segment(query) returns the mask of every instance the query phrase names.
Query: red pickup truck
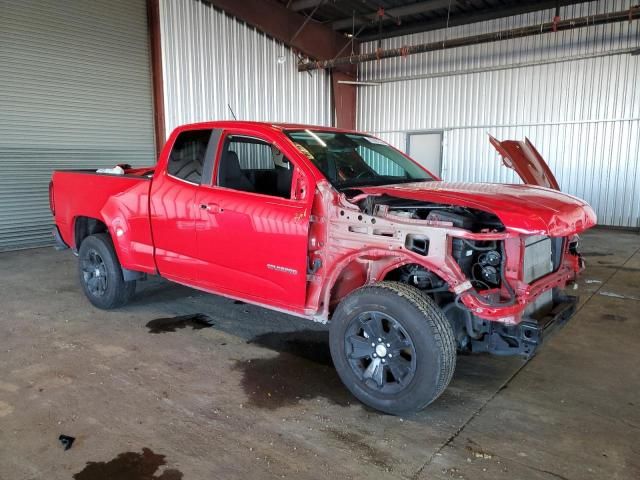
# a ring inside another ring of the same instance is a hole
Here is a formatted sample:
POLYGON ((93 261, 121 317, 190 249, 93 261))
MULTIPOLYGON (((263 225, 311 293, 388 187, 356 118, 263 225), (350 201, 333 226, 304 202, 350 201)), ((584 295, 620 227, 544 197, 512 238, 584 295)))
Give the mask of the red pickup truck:
POLYGON ((177 128, 170 136, 155 167, 118 169, 118 174, 87 170, 55 171, 50 186, 50 202, 55 221, 54 235, 60 248, 71 248, 79 257, 79 280, 86 296, 97 307, 107 309, 123 306, 134 294, 136 283, 151 273, 191 287, 325 323, 330 320, 330 347, 334 364, 343 382, 357 398, 376 409, 397 414, 421 410, 441 394, 453 375, 457 350, 531 356, 549 328, 565 321, 574 311, 576 299, 562 292, 584 266, 578 250, 577 234, 597 223, 594 212, 584 201, 558 191, 558 184, 535 148, 528 142, 491 140, 508 166, 516 170, 527 185, 445 183, 400 152, 372 135, 323 127, 238 121, 198 123, 177 128))

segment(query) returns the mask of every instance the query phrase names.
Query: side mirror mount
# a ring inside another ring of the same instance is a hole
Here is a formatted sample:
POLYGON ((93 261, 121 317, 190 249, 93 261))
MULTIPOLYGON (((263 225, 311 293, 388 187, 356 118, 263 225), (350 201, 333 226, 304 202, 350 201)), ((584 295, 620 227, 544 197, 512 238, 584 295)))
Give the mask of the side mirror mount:
POLYGON ((292 198, 295 200, 305 200, 307 193, 307 182, 304 176, 300 173, 298 169, 296 169, 294 174, 293 183, 293 193, 292 198))

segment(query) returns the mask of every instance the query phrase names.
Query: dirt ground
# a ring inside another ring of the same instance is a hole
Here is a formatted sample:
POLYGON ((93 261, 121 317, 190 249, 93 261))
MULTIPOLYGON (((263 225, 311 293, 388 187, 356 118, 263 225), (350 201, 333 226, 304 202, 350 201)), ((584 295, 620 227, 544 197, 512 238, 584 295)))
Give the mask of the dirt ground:
POLYGON ((0 254, 0 480, 76 478, 82 480, 333 478, 338 479, 640 479, 640 289, 640 235, 596 229, 582 238, 588 267, 580 282, 581 305, 575 317, 529 361, 480 355, 459 356, 455 378, 442 397, 417 416, 405 418, 383 415, 364 407, 344 389, 330 363, 327 332, 321 325, 153 279, 142 283, 133 304, 109 313, 94 309, 82 295, 76 279, 76 258, 69 252, 40 249, 0 254), (62 434, 76 438, 70 449, 65 451, 58 437, 62 434))

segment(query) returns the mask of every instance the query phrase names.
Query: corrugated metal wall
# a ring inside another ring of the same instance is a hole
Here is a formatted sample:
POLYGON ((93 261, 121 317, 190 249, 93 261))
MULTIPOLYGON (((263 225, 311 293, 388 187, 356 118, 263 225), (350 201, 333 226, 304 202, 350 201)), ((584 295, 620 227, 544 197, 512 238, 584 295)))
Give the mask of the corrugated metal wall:
POLYGON ((110 0, 53 2, 45 0, 0 0, 0 250, 28 247, 51 243, 52 216, 49 210, 48 186, 52 170, 70 168, 94 168, 122 163, 136 165, 153 164, 155 160, 151 86, 145 0, 110 0))
POLYGON ((239 120, 282 121, 326 125, 331 124, 330 95, 330 82, 328 73, 323 71, 314 72, 310 75, 298 73, 296 68, 297 58, 293 52, 274 40, 203 2, 195 0, 161 0, 160 5, 165 114, 167 134, 178 125, 197 121, 233 119, 228 104, 239 120))
MULTIPOLYGON (((433 77, 383 83, 379 86, 360 87, 358 98, 358 128, 375 134, 405 151, 407 132, 437 129, 444 129, 443 179, 456 181, 519 182, 510 170, 503 167, 487 138, 488 132, 500 139, 529 137, 549 163, 564 191, 586 199, 596 209, 601 225, 640 227, 640 56, 616 55, 483 72, 451 75, 452 72, 561 58, 578 55, 597 54, 640 46, 640 22, 634 21, 461 48, 362 64, 359 79, 370 81, 429 75, 433 77)), ((513 17, 391 39, 383 41, 383 48, 397 47, 489 32, 550 21, 555 12, 549 10, 513 17)), ((561 8, 562 19, 629 8, 631 1, 588 2, 561 8)), ((363 45, 363 51, 374 51, 376 43, 363 45)))

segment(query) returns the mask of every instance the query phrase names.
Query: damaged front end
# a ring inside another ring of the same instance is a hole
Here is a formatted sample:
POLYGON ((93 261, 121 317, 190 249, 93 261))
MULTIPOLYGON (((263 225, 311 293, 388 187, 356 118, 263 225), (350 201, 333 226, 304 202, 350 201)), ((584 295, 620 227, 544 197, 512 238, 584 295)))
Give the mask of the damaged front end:
MULTIPOLYGON (((383 280, 394 280, 414 286, 433 298, 449 319, 454 329, 459 350, 530 357, 553 328, 565 322, 575 310, 577 298, 563 294, 563 289, 574 280, 584 265, 578 250, 576 233, 590 227, 596 221, 591 208, 568 196, 553 191, 558 208, 546 208, 538 204, 527 219, 508 223, 513 217, 528 207, 521 198, 499 207, 496 203, 489 205, 487 198, 492 197, 489 186, 481 195, 479 184, 463 190, 477 190, 473 202, 450 194, 464 188, 458 184, 449 186, 440 181, 421 184, 367 188, 333 196, 329 188, 319 188, 315 209, 320 210, 311 218, 322 224, 312 224, 310 243, 310 263, 324 267, 309 274, 311 296, 314 292, 313 285, 328 285, 322 292, 318 291, 315 307, 329 314, 333 307, 352 290, 365 284, 383 280), (526 229, 527 222, 535 227, 526 229), (564 204, 558 196, 566 197, 564 204)), ((527 186, 518 186, 522 195, 533 195, 527 186)))
MULTIPOLYGON (((578 299, 574 296, 564 294, 563 289, 574 280, 585 264, 577 249, 577 237, 551 237, 543 235, 522 235, 500 241, 502 262, 490 270, 492 279, 499 278, 494 284, 475 280, 476 275, 472 272, 474 288, 458 296, 454 302, 444 307, 444 311, 454 327, 459 349, 464 351, 485 352, 502 355, 522 355, 526 357, 533 355, 540 344, 557 327, 565 323, 573 315, 578 299)), ((477 269, 486 269, 480 253, 477 269)))
MULTIPOLYGON (((563 294, 562 290, 584 266, 577 247, 577 236, 553 237, 546 235, 510 234, 496 214, 465 207, 410 201, 383 197, 367 197, 360 205, 363 210, 378 216, 407 218, 443 228, 449 228, 447 253, 456 263, 460 272, 467 280, 451 292, 446 280, 440 279, 425 267, 414 264, 399 268, 397 280, 413 285, 434 297, 452 323, 460 350, 477 352, 481 351, 504 355, 532 355, 536 348, 554 327, 564 323, 573 313, 578 298, 563 294), (464 230, 464 235, 454 232, 454 228, 464 230)), ((408 234, 405 248, 426 257, 429 251, 429 237, 408 234)))
MULTIPOLYGON (((395 183, 376 183, 374 175, 370 186, 359 179, 371 169, 361 166, 354 174, 357 181, 342 183, 337 190, 326 182, 319 182, 314 201, 310 232, 307 313, 321 320, 328 319, 334 307, 352 291, 364 285, 384 280, 398 281, 416 287, 434 300, 452 323, 459 350, 530 357, 553 328, 565 322, 575 310, 577 298, 563 293, 563 289, 574 280, 585 265, 578 251, 578 234, 596 224, 596 215, 584 200, 560 192, 558 183, 545 161, 530 141, 499 140, 489 137, 506 166, 515 170, 526 185, 447 182, 409 172, 409 165, 395 183)), ((358 155, 351 150, 342 160, 351 166, 358 155)))

